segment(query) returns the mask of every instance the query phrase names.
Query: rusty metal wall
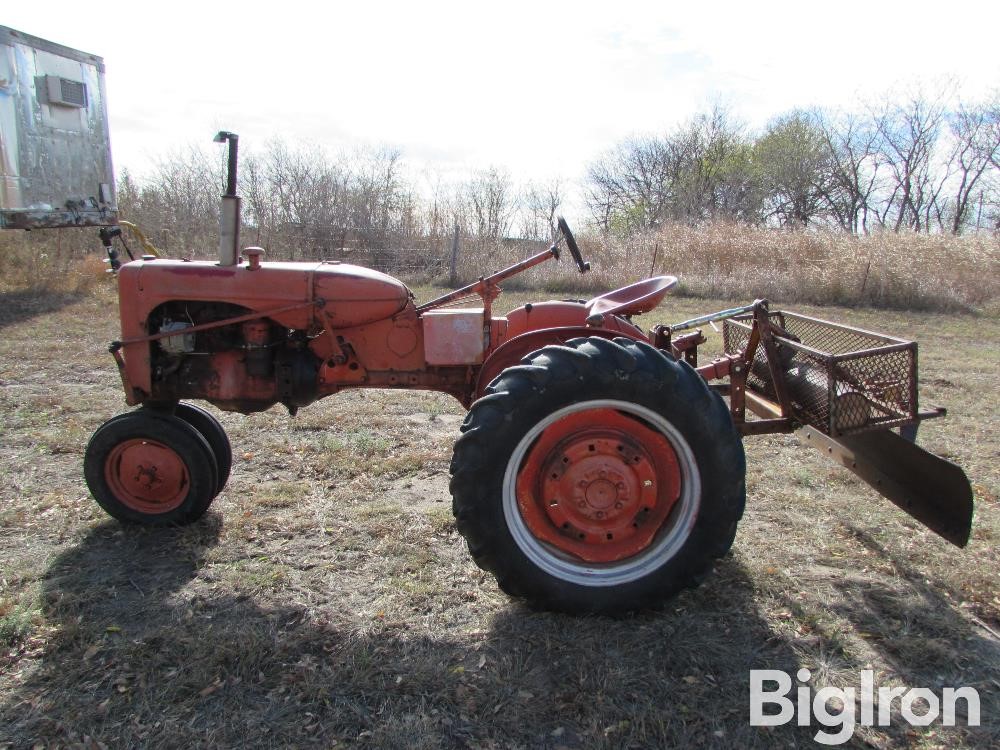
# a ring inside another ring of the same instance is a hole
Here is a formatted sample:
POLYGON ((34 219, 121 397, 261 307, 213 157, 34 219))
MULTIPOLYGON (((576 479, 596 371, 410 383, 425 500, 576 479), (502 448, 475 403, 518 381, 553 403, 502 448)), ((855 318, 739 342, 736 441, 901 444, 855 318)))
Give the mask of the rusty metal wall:
POLYGON ((105 92, 104 67, 102 59, 0 25, 0 227, 25 229, 116 224, 117 218, 105 92))

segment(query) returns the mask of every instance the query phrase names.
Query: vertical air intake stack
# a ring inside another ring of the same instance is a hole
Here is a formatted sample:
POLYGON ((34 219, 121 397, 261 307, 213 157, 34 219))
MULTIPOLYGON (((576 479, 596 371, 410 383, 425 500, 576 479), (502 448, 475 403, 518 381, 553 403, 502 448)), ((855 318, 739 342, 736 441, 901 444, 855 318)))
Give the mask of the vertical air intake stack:
POLYGON ((214 138, 215 143, 228 143, 228 157, 226 191, 220 201, 219 266, 234 266, 239 262, 239 255, 240 199, 236 194, 237 175, 238 134, 221 130, 214 138))

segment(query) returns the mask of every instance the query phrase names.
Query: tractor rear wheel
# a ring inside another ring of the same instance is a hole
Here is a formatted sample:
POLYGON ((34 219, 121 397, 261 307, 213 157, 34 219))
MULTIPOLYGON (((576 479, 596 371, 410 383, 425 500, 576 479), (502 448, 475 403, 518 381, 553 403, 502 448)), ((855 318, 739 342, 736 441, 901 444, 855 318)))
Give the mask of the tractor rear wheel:
POLYGON ((693 369, 645 343, 627 339, 582 338, 541 349, 500 374, 473 405, 463 425, 451 465, 453 506, 458 526, 477 565, 495 575, 501 588, 535 607, 560 611, 615 614, 658 605, 682 588, 695 584, 718 558, 730 549, 745 502, 745 460, 741 441, 723 401, 693 369))
POLYGON ((205 513, 216 493, 218 474, 216 458, 208 442, 199 431, 179 417, 146 409, 140 409, 113 418, 100 427, 91 438, 85 451, 84 474, 91 493, 104 510, 118 520, 156 526, 192 523, 205 513))

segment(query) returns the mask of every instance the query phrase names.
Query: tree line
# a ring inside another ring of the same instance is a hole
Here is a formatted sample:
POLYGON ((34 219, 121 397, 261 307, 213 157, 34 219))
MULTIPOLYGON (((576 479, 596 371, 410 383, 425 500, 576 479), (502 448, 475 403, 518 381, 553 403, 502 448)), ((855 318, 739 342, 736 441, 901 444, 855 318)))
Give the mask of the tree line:
POLYGON ((797 227, 834 226, 855 234, 877 230, 960 233, 967 230, 1000 230, 1000 91, 981 101, 961 101, 948 89, 934 92, 916 91, 901 99, 884 98, 853 111, 795 110, 774 118, 761 133, 752 133, 720 105, 662 134, 633 137, 615 146, 588 167, 585 196, 594 222, 603 230, 623 236, 671 221, 694 225, 719 219, 761 226, 797 227))
MULTIPOLYGON (((561 179, 519 184, 501 167, 489 167, 456 180, 435 173, 412 177, 399 150, 389 147, 364 148, 333 156, 318 145, 291 146, 277 139, 256 150, 241 152, 238 189, 242 197, 243 241, 277 250, 281 257, 321 257, 346 247, 373 248, 446 246, 457 233, 485 244, 513 237, 535 240, 548 240, 566 189, 561 179)), ((137 179, 124 169, 117 183, 120 215, 147 228, 163 249, 188 251, 211 242, 215 234, 224 168, 223 151, 193 146, 160 159, 149 177, 137 179)))
MULTIPOLYGON (((868 104, 855 111, 795 110, 776 117, 758 133, 750 130, 721 105, 659 134, 635 136, 618 144, 587 166, 582 192, 595 229, 620 239, 673 222, 695 226, 719 220, 761 227, 834 227, 856 235, 880 230, 955 233, 1000 230, 1000 92, 977 102, 961 101, 947 92, 920 93, 868 104)), ((244 243, 266 246, 274 257, 329 257, 345 248, 406 249, 443 256, 459 235, 482 250, 511 238, 546 241, 571 186, 561 179, 519 183, 502 167, 483 169, 457 179, 435 172, 412 173, 395 147, 364 148, 334 155, 317 145, 295 145, 276 140, 254 150, 244 149, 240 166, 244 243)), ((121 216, 139 222, 166 251, 212 253, 225 165, 223 149, 194 147, 163 157, 149 176, 138 180, 123 169, 117 186, 121 216)))

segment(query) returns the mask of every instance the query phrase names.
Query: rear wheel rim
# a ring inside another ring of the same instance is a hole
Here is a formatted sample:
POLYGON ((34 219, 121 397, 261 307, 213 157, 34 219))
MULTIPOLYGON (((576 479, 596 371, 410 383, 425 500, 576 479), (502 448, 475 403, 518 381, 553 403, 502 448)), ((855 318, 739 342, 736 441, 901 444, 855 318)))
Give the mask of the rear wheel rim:
POLYGON ((692 450, 677 428, 661 414, 636 403, 614 400, 593 400, 565 406, 534 425, 517 445, 508 462, 503 483, 503 507, 506 523, 517 546, 536 567, 561 580, 587 586, 614 586, 637 580, 656 570, 677 554, 689 537, 700 507, 701 481, 692 450))
POLYGON ((111 450, 105 462, 104 473, 107 484, 117 499, 125 506, 134 511, 146 514, 159 514, 171 512, 181 506, 189 491, 190 477, 187 467, 179 454, 167 445, 147 438, 134 438, 120 443, 111 450))

